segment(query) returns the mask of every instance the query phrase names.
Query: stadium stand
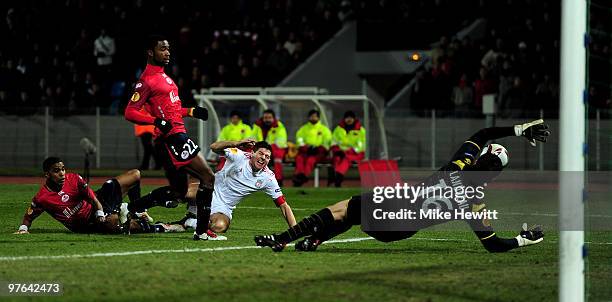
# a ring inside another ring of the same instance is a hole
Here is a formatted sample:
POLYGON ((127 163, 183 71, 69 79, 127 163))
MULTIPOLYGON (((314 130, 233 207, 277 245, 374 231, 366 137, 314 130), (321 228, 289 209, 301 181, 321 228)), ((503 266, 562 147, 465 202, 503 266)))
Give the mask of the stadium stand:
MULTIPOLYGON (((69 108, 56 113, 84 112, 97 106, 112 114, 118 112, 127 98, 131 87, 144 65, 142 40, 149 34, 156 33, 164 34, 173 44, 173 59, 171 69, 181 92, 187 94, 193 89, 221 86, 273 86, 341 27, 337 12, 339 1, 287 1, 283 0, 245 1, 179 1, 170 6, 160 1, 68 1, 59 2, 45 1, 2 2, 0 9, 4 14, 0 35, 11 42, 0 45, 0 110, 10 113, 26 114, 33 113, 25 107, 50 106, 54 108, 69 108)), ((190 95, 183 95, 182 100, 189 105, 190 95)))
MULTIPOLYGON (((359 39, 357 47, 365 50, 379 48, 394 49, 426 41, 438 32, 440 39, 433 44, 431 64, 418 72, 411 108, 417 112, 430 109, 455 110, 458 117, 479 115, 483 93, 498 93, 503 116, 523 116, 541 109, 555 113, 558 101, 559 3, 555 1, 509 0, 492 3, 474 0, 460 1, 360 1, 336 0, 302 1, 279 0, 200 2, 180 1, 170 6, 158 1, 85 1, 67 0, 60 4, 48 1, 3 2, 0 6, 4 16, 0 32, 10 43, 1 43, 0 52, 0 110, 8 113, 29 114, 36 110, 25 108, 49 105, 66 109, 61 113, 82 112, 97 106, 112 114, 119 112, 134 81, 142 68, 140 40, 150 33, 164 33, 173 43, 173 62, 171 69, 186 103, 191 100, 190 90, 213 87, 274 86, 327 40, 348 20, 368 21, 368 30, 361 31, 371 39, 359 39), (459 39, 450 35, 479 17, 487 20, 487 34, 483 40, 459 39), (427 31, 411 30, 411 39, 382 39, 377 22, 381 20, 412 29, 427 27, 427 31), (99 50, 101 40, 113 43, 115 49, 111 55, 99 50)), ((610 36, 605 29, 605 20, 609 19, 609 10, 598 8, 595 0, 591 21, 590 62, 594 73, 606 76, 589 86, 591 104, 598 108, 610 108, 609 63, 610 36)))

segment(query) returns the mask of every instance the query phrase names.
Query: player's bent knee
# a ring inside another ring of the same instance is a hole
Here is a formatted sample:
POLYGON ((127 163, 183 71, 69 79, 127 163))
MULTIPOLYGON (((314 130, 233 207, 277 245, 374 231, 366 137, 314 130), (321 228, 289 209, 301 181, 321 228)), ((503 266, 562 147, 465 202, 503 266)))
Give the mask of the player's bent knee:
POLYGON ((136 180, 134 181, 140 181, 141 177, 141 171, 137 169, 132 169, 131 171, 130 169, 128 173, 136 180))
POLYGON ((334 220, 338 221, 343 220, 346 218, 348 205, 349 200, 345 200, 328 207, 332 213, 334 220))
POLYGON ((211 217, 210 229, 214 232, 217 233, 222 233, 226 232, 229 227, 230 222, 228 217, 222 214, 216 213, 211 217))

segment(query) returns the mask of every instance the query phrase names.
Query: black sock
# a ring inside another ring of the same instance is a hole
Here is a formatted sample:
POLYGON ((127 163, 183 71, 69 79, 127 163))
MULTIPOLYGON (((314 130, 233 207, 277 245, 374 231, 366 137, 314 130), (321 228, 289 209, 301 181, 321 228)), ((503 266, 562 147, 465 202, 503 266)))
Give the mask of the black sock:
POLYGON ((341 185, 344 179, 344 175, 339 173, 336 173, 334 183, 336 188, 337 187, 341 187, 341 185))
POLYGON ((129 189, 127 194, 130 201, 130 202, 134 202, 135 201, 141 197, 141 193, 140 182, 139 180, 133 187, 129 189))
POLYGON ((164 186, 166 187, 161 187, 154 190, 148 194, 128 204, 128 209, 131 213, 142 212, 145 210, 155 206, 165 206, 166 201, 174 199, 174 193, 170 186, 164 186))
POLYGON ((353 225, 344 221, 336 221, 330 226, 316 231, 313 235, 314 238, 318 239, 323 242, 331 239, 349 230, 353 225))
POLYGON ((305 236, 312 235, 318 232, 323 232, 327 228, 334 224, 334 218, 331 211, 327 208, 325 208, 305 218, 294 226, 290 228, 286 231, 274 237, 281 243, 288 243, 295 240, 305 236))
POLYGON ((197 221, 196 234, 202 234, 207 231, 211 212, 211 206, 213 191, 213 189, 205 188, 199 188, 196 197, 197 221))

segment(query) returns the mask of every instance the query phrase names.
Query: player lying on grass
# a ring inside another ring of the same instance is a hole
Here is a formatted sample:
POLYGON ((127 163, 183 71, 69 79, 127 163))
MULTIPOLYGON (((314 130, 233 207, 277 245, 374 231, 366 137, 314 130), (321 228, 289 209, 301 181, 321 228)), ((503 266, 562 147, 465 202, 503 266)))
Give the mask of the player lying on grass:
MULTIPOLYGON (((218 154, 222 154, 227 158, 223 168, 215 174, 215 187, 210 212, 211 212, 209 229, 216 233, 223 233, 227 231, 232 220, 233 211, 243 198, 257 191, 263 191, 273 199, 290 228, 296 224, 295 217, 280 188, 274 174, 268 167, 272 151, 272 147, 265 141, 256 142, 252 139, 247 139, 240 141, 218 141, 210 145, 212 151, 218 154), (249 153, 240 149, 252 149, 249 153)), ((155 205, 143 199, 130 204, 130 212, 143 211, 155 205)), ((173 228, 177 228, 177 223, 186 228, 197 228, 195 213, 191 213, 191 218, 187 218, 179 222, 169 223, 173 228)), ((191 184, 185 199, 193 199, 195 194, 194 190, 198 184, 191 184)), ((218 235, 215 238, 208 236, 207 240, 227 240, 226 236, 218 235)), ((199 235, 194 231, 194 240, 199 240, 199 235)))
MULTIPOLYGON (((535 140, 545 142, 550 133, 547 125, 543 124, 543 120, 537 120, 532 122, 512 127, 502 127, 486 128, 479 131, 472 136, 462 145, 449 162, 432 175, 423 181, 424 187, 432 187, 437 184, 446 184, 468 186, 478 186, 495 178, 508 163, 508 153, 502 146, 495 144, 484 146, 488 141, 510 136, 522 136, 528 139, 531 145, 535 147, 535 140)), ((296 250, 309 251, 315 250, 321 243, 349 230, 352 226, 361 224, 362 210, 361 201, 367 202, 372 201, 373 192, 361 195, 357 195, 328 207, 302 220, 295 226, 279 234, 260 236, 254 238, 257 246, 269 246, 275 251, 281 251, 287 244, 302 237, 309 236, 296 244, 296 250)), ((544 235, 540 226, 529 229, 523 223, 523 230, 514 238, 501 238, 496 235, 487 219, 471 219, 467 221, 487 251, 492 252, 505 252, 523 246, 535 244, 542 241, 544 235)), ((445 222, 450 220, 421 220, 417 221, 409 220, 416 225, 409 227, 410 231, 366 231, 367 234, 382 242, 390 242, 410 238, 420 229, 445 222)), ((450 211, 459 207, 463 203, 453 198, 447 202, 436 202, 435 206, 442 211, 450 211)), ((427 200, 421 195, 409 207, 416 211, 420 209, 427 210, 432 205, 431 200, 427 200)), ((473 212, 482 212, 486 210, 484 201, 471 199, 467 201, 468 209, 473 212)))
MULTIPOLYGON (((75 173, 67 173, 63 161, 57 157, 48 157, 43 163, 45 182, 34 197, 23 218, 22 224, 16 234, 28 234, 33 221, 45 211, 70 230, 77 233, 119 233, 124 232, 119 220, 119 213, 124 195, 128 195, 131 201, 140 200, 144 201, 149 200, 156 204, 171 207, 177 205, 168 199, 169 192, 167 187, 155 189, 144 197, 140 197, 140 171, 135 169, 126 172, 105 182, 100 189, 95 192, 91 189, 81 176, 75 173)), ((150 225, 146 214, 142 214, 140 218, 132 221, 129 225, 129 231, 134 233, 151 232, 162 232, 166 231, 167 226, 162 224, 150 225)))
MULTIPOLYGON (((266 141, 255 142, 251 139, 240 141, 220 141, 213 143, 210 147, 213 152, 224 155, 227 159, 223 169, 215 174, 215 189, 213 195, 211 208, 210 229, 215 232, 225 232, 230 226, 233 211, 243 198, 257 191, 263 191, 271 197, 290 227, 294 226, 296 222, 294 215, 279 186, 274 174, 268 167, 271 156, 272 148, 266 141), (238 147, 245 144, 253 145, 252 152, 241 151, 238 147)), ((194 239, 198 236, 195 232, 194 239)))

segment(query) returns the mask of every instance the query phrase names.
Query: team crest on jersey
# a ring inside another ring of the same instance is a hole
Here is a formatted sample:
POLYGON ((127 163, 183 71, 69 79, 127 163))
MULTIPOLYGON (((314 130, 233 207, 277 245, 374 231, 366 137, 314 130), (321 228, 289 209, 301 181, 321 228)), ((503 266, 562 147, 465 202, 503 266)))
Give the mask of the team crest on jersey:
POLYGON ((264 181, 260 179, 258 179, 255 184, 256 189, 257 188, 261 188, 263 185, 263 183, 264 181))
POLYGON ((174 103, 180 100, 179 96, 178 96, 173 92, 175 91, 170 91, 170 98, 172 102, 173 103, 174 103))
POLYGON ((134 93, 131 98, 131 101, 134 102, 138 102, 140 99, 140 94, 138 92, 134 92, 134 93))

